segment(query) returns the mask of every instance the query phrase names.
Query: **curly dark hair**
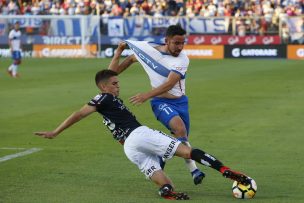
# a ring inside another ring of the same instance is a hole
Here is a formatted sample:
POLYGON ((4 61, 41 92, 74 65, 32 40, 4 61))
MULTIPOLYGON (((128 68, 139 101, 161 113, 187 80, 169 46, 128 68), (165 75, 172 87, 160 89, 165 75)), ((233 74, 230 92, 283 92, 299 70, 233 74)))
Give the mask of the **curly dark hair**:
POLYGON ((177 25, 171 25, 167 28, 165 36, 167 37, 171 37, 177 35, 185 35, 186 33, 186 31, 182 28, 180 24, 175 24, 177 25))

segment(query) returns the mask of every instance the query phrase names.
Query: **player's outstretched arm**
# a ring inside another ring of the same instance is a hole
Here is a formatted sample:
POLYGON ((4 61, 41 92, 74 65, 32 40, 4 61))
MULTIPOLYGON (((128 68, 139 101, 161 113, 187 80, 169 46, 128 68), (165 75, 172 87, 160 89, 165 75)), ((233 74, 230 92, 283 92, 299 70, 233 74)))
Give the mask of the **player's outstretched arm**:
POLYGON ((132 104, 136 105, 140 105, 141 104, 147 100, 151 98, 162 94, 167 92, 174 87, 174 86, 181 78, 182 77, 178 74, 174 72, 170 72, 167 79, 165 83, 164 83, 158 87, 153 89, 152 90, 145 93, 140 93, 131 97, 129 100, 132 104))
POLYGON ((136 56, 135 58, 134 54, 127 57, 120 63, 119 62, 121 55, 123 51, 126 47, 127 46, 126 42, 123 42, 119 43, 118 47, 114 55, 108 68, 109 69, 118 73, 119 74, 128 68, 132 64, 137 61, 136 56))
POLYGON ((64 130, 68 128, 79 121, 92 113, 96 111, 96 107, 92 106, 90 106, 86 104, 80 110, 73 113, 56 128, 55 130, 51 131, 36 132, 33 134, 37 135, 50 139, 54 138, 64 130))

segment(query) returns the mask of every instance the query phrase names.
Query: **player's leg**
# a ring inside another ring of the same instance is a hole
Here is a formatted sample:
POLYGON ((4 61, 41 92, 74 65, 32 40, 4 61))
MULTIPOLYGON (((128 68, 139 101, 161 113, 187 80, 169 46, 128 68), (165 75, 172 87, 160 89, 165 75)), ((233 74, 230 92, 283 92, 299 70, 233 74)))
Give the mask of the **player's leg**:
POLYGON ((8 68, 7 70, 8 74, 12 77, 13 76, 12 73, 14 64, 11 64, 8 68))
POLYGON ((174 186, 172 181, 171 180, 164 172, 160 167, 158 160, 158 156, 156 155, 152 155, 144 154, 145 165, 145 169, 144 170, 147 178, 148 178, 154 182, 159 188, 159 195, 164 198, 166 199, 181 200, 188 200, 189 198, 187 194, 181 192, 177 192, 174 190, 174 186), (153 169, 155 170, 150 170, 153 169))
POLYGON ((160 156, 164 156, 170 158, 172 157, 177 147, 180 142, 176 140, 172 140, 171 138, 166 136, 158 131, 153 130, 143 126, 133 131, 126 140, 124 144, 124 150, 126 155, 130 161, 137 165, 141 172, 145 174, 146 178, 152 180, 159 188, 159 195, 164 198, 169 199, 190 199, 187 195, 183 193, 174 192, 174 187, 172 181, 166 175, 161 168, 158 158, 160 156), (166 154, 166 153, 168 148, 171 151, 166 154), (175 144, 170 143, 174 141, 175 144))
POLYGON ((147 128, 144 133, 144 135, 141 135, 141 141, 139 138, 140 144, 139 150, 144 152, 149 160, 146 165, 147 171, 145 174, 155 183, 160 187, 159 191, 159 195, 165 199, 182 200, 188 200, 189 198, 187 194, 180 192, 174 191, 174 187, 172 181, 166 175, 162 169, 160 169, 159 157, 166 159, 172 158, 177 148, 181 143, 174 138, 159 131, 147 128))
POLYGON ((161 188, 163 185, 167 185, 168 184, 172 186, 173 189, 174 187, 172 180, 168 177, 166 175, 163 170, 157 170, 159 171, 154 171, 150 178, 153 182, 161 188))
MULTIPOLYGON (((166 199, 179 200, 186 200, 190 199, 188 195, 182 192, 176 192, 174 188, 173 182, 171 180, 165 173, 162 169, 161 169, 153 171, 147 178, 150 178, 159 188, 159 195, 164 198, 166 199)), ((154 165, 152 167, 159 168, 158 156, 152 155, 151 157, 150 155, 145 158, 150 159, 150 164, 154 165)), ((152 168, 149 165, 147 168, 152 168)))
MULTIPOLYGON (((190 143, 189 143, 190 123, 189 109, 188 98, 187 96, 182 96, 178 101, 176 106, 176 111, 178 111, 179 115, 182 120, 183 124, 184 123, 182 131, 186 131, 185 132, 181 132, 182 134, 186 133, 187 139, 188 140, 182 142, 186 145, 186 146, 191 147, 190 143)), ((195 185, 200 184, 205 176, 205 175, 202 171, 198 169, 194 161, 190 159, 185 159, 185 160, 193 178, 194 182, 195 185)), ((177 123, 176 127, 178 125, 177 123)))
MULTIPOLYGON (((151 101, 151 106, 155 116, 166 128, 170 130, 175 137, 186 145, 190 147, 190 143, 188 142, 189 120, 188 106, 188 102, 187 97, 183 97, 175 100, 170 99, 160 98, 153 98, 151 101), (182 115, 183 119, 179 116, 182 115)), ((190 159, 185 159, 185 163, 187 167, 190 172, 195 185, 200 184, 205 176, 205 174, 199 170, 194 161, 190 159)), ((164 162, 162 164, 164 167, 164 162)))
POLYGON ((18 71, 18 66, 20 63, 20 61, 19 60, 15 60, 13 64, 12 73, 12 77, 18 77, 19 76, 18 71))
POLYGON ((232 179, 242 183, 243 184, 248 184, 251 182, 250 181, 247 176, 239 172, 234 171, 232 170, 228 167, 224 165, 221 161, 217 159, 213 156, 199 149, 193 149, 187 146, 183 145, 179 145, 175 153, 175 155, 183 158, 190 158, 201 164, 212 168, 218 171, 223 174, 224 177, 232 179))
MULTIPOLYGON (((184 125, 179 125, 183 127, 182 132, 178 132, 182 135, 186 133, 187 139, 188 140, 182 142, 186 145, 186 146, 191 147, 190 143, 189 142, 190 122, 189 110, 188 103, 188 98, 185 96, 178 100, 182 100, 178 103, 178 107, 175 109, 178 111, 180 118, 183 121, 178 121, 184 123, 184 125)), ((202 171, 198 169, 194 161, 190 159, 185 159, 187 165, 190 170, 191 174, 193 178, 194 182, 195 185, 200 184, 205 176, 205 175, 202 171)), ((178 122, 175 126, 179 126, 178 122)), ((174 117, 172 120, 175 119, 174 117)))
POLYGON ((179 200, 186 200, 190 199, 187 194, 180 192, 176 192, 174 191, 174 187, 172 182, 166 175, 163 170, 159 170, 154 172, 150 179, 160 187, 159 190, 159 195, 164 198, 166 199, 179 200))
POLYGON ((13 50, 12 54, 12 58, 13 62, 8 68, 7 71, 9 75, 13 77, 13 70, 15 66, 15 53, 13 50))
MULTIPOLYGON (((183 144, 189 147, 191 147, 191 146, 188 140, 187 133, 187 129, 184 121, 178 116, 174 116, 169 122, 169 126, 175 137, 180 140, 183 144)), ((191 174, 195 185, 200 184, 205 176, 205 174, 200 170, 198 168, 195 163, 196 162, 191 159, 185 159, 185 163, 191 174)))
POLYGON ((18 68, 21 63, 21 57, 22 59, 21 55, 21 51, 17 51, 16 54, 15 60, 14 63, 15 65, 13 69, 13 77, 19 77, 18 68))
POLYGON ((19 51, 13 51, 12 54, 13 63, 11 65, 8 69, 8 73, 13 77, 18 77, 18 66, 21 62, 21 52, 19 51))

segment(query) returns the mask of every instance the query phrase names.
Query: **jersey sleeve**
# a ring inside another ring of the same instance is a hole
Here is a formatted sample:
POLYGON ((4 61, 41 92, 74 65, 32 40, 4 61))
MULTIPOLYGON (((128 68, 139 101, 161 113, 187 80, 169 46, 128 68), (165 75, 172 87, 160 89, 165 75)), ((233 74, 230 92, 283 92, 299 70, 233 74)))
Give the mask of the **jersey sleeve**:
POLYGON ((189 59, 183 52, 180 57, 177 59, 175 64, 174 65, 173 69, 170 71, 172 71, 181 75, 181 78, 184 79, 189 65, 189 59))
POLYGON ((106 101, 107 95, 101 94, 96 95, 94 98, 92 98, 87 104, 90 106, 94 106, 98 108, 98 107, 103 106, 104 106, 104 105, 107 100, 106 101))
POLYGON ((14 36, 13 30, 9 32, 9 35, 8 37, 11 41, 14 37, 14 36))

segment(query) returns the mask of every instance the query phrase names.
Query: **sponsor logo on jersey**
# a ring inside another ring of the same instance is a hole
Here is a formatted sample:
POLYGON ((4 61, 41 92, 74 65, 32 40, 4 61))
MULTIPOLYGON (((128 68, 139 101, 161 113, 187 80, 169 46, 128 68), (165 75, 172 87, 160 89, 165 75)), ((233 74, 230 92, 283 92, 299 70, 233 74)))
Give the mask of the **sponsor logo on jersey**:
POLYGON ((155 58, 149 55, 149 54, 142 50, 131 42, 129 41, 125 41, 128 43, 129 47, 134 53, 136 57, 142 65, 143 65, 154 71, 160 75, 164 76, 162 77, 166 77, 169 75, 170 71, 163 63, 159 63, 155 58))
POLYGON ((94 98, 94 100, 100 100, 98 99, 102 96, 100 95, 96 95, 94 98))
POLYGON ((155 166, 151 166, 147 171, 146 169, 146 174, 149 178, 154 172, 155 170, 156 172, 156 167, 155 166))
POLYGON ((167 159, 171 156, 170 155, 172 152, 176 144, 176 141, 174 140, 172 140, 167 149, 163 157, 163 158, 167 159))
POLYGON ((168 105, 166 104, 160 104, 158 107, 161 112, 164 108, 168 107, 168 105))

